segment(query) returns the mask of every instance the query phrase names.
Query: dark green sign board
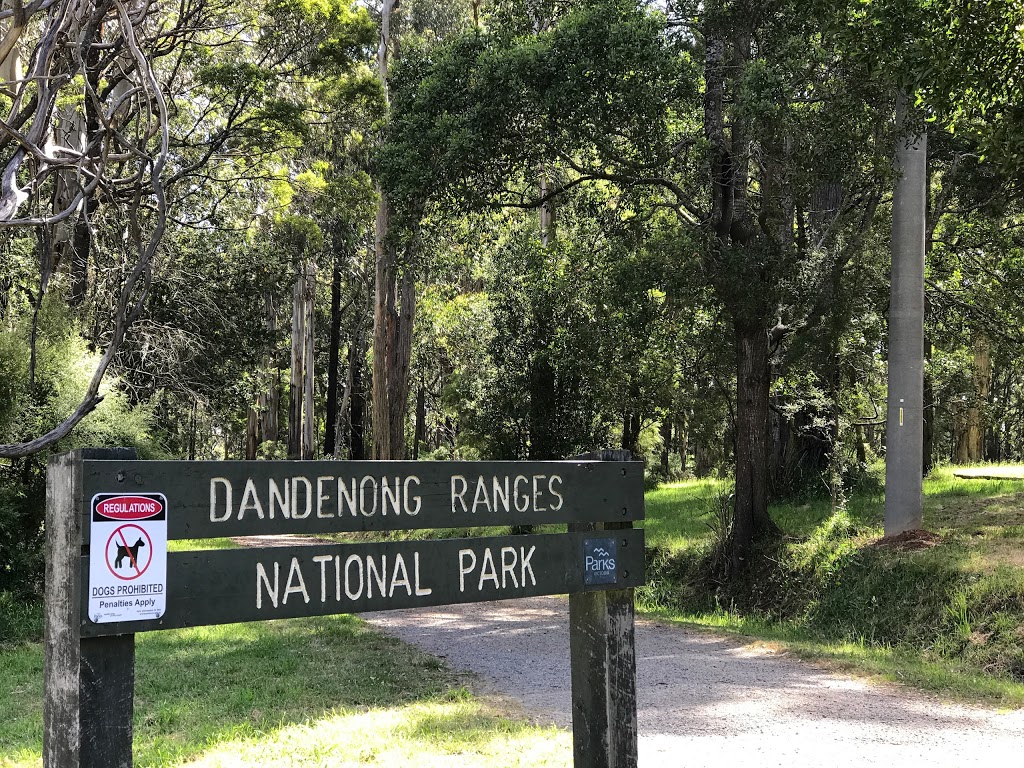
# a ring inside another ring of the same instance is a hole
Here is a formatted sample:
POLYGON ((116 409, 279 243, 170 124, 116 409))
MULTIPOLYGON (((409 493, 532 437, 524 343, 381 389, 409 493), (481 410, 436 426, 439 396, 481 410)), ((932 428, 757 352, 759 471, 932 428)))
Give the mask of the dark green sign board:
MULTIPOLYGON (((83 600, 82 636, 97 636, 182 627, 453 604, 577 592, 591 589, 636 587, 643 582, 644 556, 643 530, 622 530, 615 535, 579 533, 334 545, 285 546, 168 553, 166 611, 160 619, 115 623, 94 623, 83 600), (594 549, 615 555, 602 558, 600 579, 591 579, 594 549)), ((121 603, 151 599, 149 595, 135 595, 128 583, 123 594, 92 601, 97 610, 122 608, 121 603)), ((87 577, 87 559, 83 557, 83 578, 87 577)))
MULTIPOLYGON (((283 534, 303 534, 583 522, 635 521, 643 518, 643 465, 638 462, 565 461, 542 462, 360 462, 228 461, 206 462, 162 461, 84 461, 82 465, 82 482, 86 500, 97 494, 163 494, 168 500, 168 539, 181 539, 283 534)), ((83 509, 83 534, 88 541, 88 516, 83 509)))

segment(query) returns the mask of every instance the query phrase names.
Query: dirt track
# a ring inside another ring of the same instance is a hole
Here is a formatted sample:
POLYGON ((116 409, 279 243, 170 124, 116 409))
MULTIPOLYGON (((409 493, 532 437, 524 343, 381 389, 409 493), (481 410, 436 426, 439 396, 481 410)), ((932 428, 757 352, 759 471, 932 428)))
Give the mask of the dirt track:
MULTIPOLYGON (((734 640, 641 620, 637 626, 640 766, 724 767, 732 765, 830 768, 872 766, 905 768, 1019 765, 1024 758, 1024 711, 1008 713, 946 704, 897 686, 868 684, 766 650, 745 647, 734 640)), ((517 700, 527 716, 569 727, 570 719, 567 602, 564 598, 534 598, 525 600, 370 614, 363 616, 383 630, 442 658, 454 669, 476 673, 480 691, 517 700)))

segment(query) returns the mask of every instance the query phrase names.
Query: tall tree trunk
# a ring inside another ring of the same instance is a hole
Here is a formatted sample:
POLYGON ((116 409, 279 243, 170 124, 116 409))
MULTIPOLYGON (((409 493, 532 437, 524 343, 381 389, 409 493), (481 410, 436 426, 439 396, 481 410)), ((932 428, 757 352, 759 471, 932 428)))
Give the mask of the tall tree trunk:
POLYGON ((992 374, 991 353, 989 340, 984 334, 976 334, 973 346, 973 379, 974 391, 972 400, 967 410, 966 425, 967 458, 970 463, 979 463, 985 461, 985 436, 987 420, 987 404, 991 390, 992 374))
POLYGON ((325 433, 323 449, 324 454, 337 457, 338 441, 337 433, 339 418, 339 369, 341 318, 341 281, 342 275, 340 255, 336 248, 332 272, 331 293, 331 315, 329 341, 328 380, 326 398, 326 406, 325 433))
POLYGON ((414 435, 413 448, 413 460, 419 460, 420 444, 425 441, 426 431, 426 387, 421 383, 417 392, 414 435))
POLYGON ((271 347, 266 360, 266 372, 264 378, 264 390, 259 397, 257 407, 261 415, 261 442, 275 442, 279 440, 280 383, 281 373, 280 367, 275 365, 277 354, 276 350, 277 320, 273 293, 268 290, 265 295, 265 326, 271 347))
POLYGON ((677 448, 681 466, 681 472, 684 476, 687 471, 689 446, 688 443, 688 427, 685 413, 676 424, 676 432, 677 448))
MULTIPOLYGON (((923 514, 923 476, 922 472, 923 434, 924 264, 927 193, 927 139, 925 134, 911 135, 904 129, 897 141, 896 166, 899 177, 893 199, 892 268, 889 316, 889 350, 887 412, 885 501, 885 536, 892 536, 921 527, 923 514)), ((897 108, 897 124, 902 127, 908 125, 909 97, 904 93, 899 96, 897 108)))
POLYGON ((865 428, 863 424, 857 424, 855 428, 856 442, 856 454, 858 463, 862 465, 866 465, 868 456, 867 449, 868 447, 865 428))
MULTIPOLYGON (((374 314, 372 407, 373 417, 373 455, 375 459, 402 459, 405 451, 404 436, 406 406, 409 392, 409 372, 413 324, 415 312, 415 277, 409 264, 399 267, 396 246, 391 229, 391 204, 386 191, 378 185, 379 201, 375 230, 374 314)), ((388 76, 390 61, 398 58, 397 10, 399 4, 393 0, 384 0, 378 54, 378 71, 388 100, 388 76)))
POLYGON ((257 409, 250 406, 247 410, 247 415, 245 437, 245 460, 256 460, 259 443, 259 415, 257 409))
POLYGON ((304 383, 304 364, 306 335, 305 330, 306 314, 305 310, 306 280, 305 263, 299 266, 299 272, 293 290, 291 342, 289 393, 288 434, 287 454, 289 459, 299 459, 302 455, 302 426, 304 383))
POLYGON ((303 429, 301 451, 301 459, 313 460, 315 451, 314 377, 315 371, 314 332, 316 281, 316 266, 311 262, 307 264, 303 300, 303 311, 305 315, 303 326, 303 429))
MULTIPOLYGON (((922 455, 922 467, 923 475, 927 475, 933 467, 935 416, 934 394, 932 377, 925 372, 923 380, 922 398, 923 402, 922 455)), ((928 336, 926 334, 924 346, 924 359, 927 372, 927 363, 932 359, 933 347, 928 336)))
POLYGON ((767 512, 768 464, 769 339, 762 324, 736 327, 735 344, 737 363, 737 387, 735 457, 736 469, 735 506, 733 530, 732 566, 736 570, 743 570, 749 562, 751 550, 755 537, 778 531, 767 512))
POLYGON ((351 401, 349 457, 352 461, 365 459, 364 435, 365 393, 363 382, 363 365, 366 349, 362 329, 357 325, 351 346, 349 359, 351 387, 351 401))
POLYGON ((392 449, 388 381, 389 359, 391 352, 389 328, 394 324, 392 318, 393 308, 388 300, 393 298, 393 289, 395 264, 394 247, 388 240, 390 220, 390 207, 387 195, 383 189, 378 188, 380 199, 376 220, 375 239, 375 280, 373 337, 372 410, 373 458, 378 460, 395 458, 392 449))
POLYGON ((661 433, 662 446, 660 460, 661 467, 664 477, 668 477, 670 465, 670 456, 672 448, 673 427, 671 418, 667 415, 663 418, 660 431, 661 433))

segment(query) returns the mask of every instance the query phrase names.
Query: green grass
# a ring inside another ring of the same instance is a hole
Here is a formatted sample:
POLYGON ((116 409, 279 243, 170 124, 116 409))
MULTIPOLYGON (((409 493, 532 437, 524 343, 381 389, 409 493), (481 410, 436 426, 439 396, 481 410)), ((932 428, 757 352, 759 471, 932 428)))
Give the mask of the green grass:
POLYGON ((955 478, 950 467, 935 470, 925 481, 924 527, 940 535, 934 546, 914 551, 875 546, 881 537, 884 505, 878 476, 849 498, 845 511, 834 516, 828 498, 773 505, 770 512, 787 536, 767 548, 756 572, 746 579, 722 585, 707 570, 716 535, 708 500, 723 491, 724 486, 695 481, 669 485, 648 496, 648 545, 654 547, 649 558, 648 585, 639 591, 640 607, 650 615, 783 644, 794 652, 954 696, 997 702, 1006 706, 1024 706, 1024 482, 1011 479, 984 480, 955 478))
POLYGON ((222 538, 174 540, 168 542, 168 551, 172 552, 179 551, 193 551, 237 548, 238 545, 230 538, 220 537, 222 538))
MULTIPOLYGON (((569 734, 502 716, 474 697, 438 660, 372 630, 357 618, 337 617, 200 628, 143 634, 138 637, 135 725, 135 765, 140 766, 200 765, 205 766, 305 766, 375 764, 393 766, 445 764, 474 765, 568 765, 572 758, 569 734)), ((0 651, 0 766, 39 766, 42 734, 42 651, 38 643, 0 651)))

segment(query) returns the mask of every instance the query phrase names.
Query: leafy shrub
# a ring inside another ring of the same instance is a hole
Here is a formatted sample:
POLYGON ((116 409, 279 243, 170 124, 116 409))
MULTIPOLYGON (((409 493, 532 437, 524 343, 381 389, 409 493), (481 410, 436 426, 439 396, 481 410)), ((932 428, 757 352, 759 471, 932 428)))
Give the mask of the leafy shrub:
MULTIPOLYGON (((83 447, 134 447, 143 458, 156 458, 164 455, 150 435, 152 414, 147 404, 132 403, 113 380, 102 389, 103 401, 69 436, 55 445, 50 451, 0 464, 0 590, 21 601, 42 593, 46 463, 49 455, 83 447)), ((30 386, 28 379, 28 330, 23 323, 0 331, 0 414, 0 442, 13 443, 36 437, 53 428, 76 407, 99 358, 76 332, 66 306, 58 298, 45 303, 40 317, 35 382, 30 386)))

